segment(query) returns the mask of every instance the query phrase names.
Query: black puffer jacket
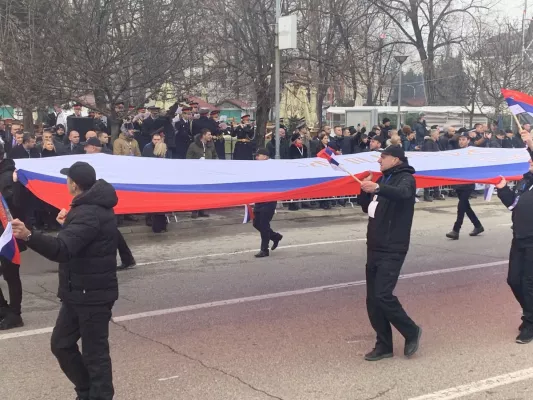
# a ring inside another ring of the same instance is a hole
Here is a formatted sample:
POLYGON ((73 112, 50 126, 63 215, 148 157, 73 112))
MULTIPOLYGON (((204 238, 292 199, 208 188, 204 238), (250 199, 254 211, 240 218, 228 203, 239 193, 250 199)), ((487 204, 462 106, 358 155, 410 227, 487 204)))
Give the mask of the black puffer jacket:
MULTIPOLYGON (((13 181, 13 173, 16 169, 14 161, 10 159, 5 159, 0 161, 0 192, 5 200, 13 217, 24 220, 23 210, 27 207, 28 197, 27 189, 20 183, 13 181)), ((26 250, 25 241, 17 240, 20 252, 26 250)))
MULTIPOLYGON (((414 176, 415 170, 406 162, 386 171, 378 181, 380 188, 377 198, 378 203, 374 218, 369 218, 367 233, 367 245, 369 250, 391 253, 405 253, 409 250, 411 230, 414 213, 416 185, 414 176)), ((363 193, 360 197, 360 204, 364 212, 368 213, 369 205, 375 195, 363 193)))
POLYGON ((62 229, 56 238, 35 232, 27 243, 30 248, 48 259, 59 263, 59 283, 58 296, 62 301, 74 304, 90 305, 114 302, 118 297, 118 286, 116 272, 117 226, 113 208, 117 204, 118 200, 115 189, 108 183, 100 179, 91 189, 74 198, 62 229))

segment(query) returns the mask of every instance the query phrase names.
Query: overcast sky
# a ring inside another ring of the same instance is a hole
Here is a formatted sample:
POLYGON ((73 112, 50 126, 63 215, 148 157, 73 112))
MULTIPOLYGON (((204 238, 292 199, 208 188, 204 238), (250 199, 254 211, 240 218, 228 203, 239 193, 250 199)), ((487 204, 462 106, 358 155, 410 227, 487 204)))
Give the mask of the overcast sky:
MULTIPOLYGON (((515 18, 521 18, 524 6, 524 0, 499 0, 499 4, 497 7, 498 11, 501 11, 505 13, 510 17, 515 18)), ((531 18, 533 15, 533 0, 528 0, 529 5, 528 6, 528 16, 531 18)))

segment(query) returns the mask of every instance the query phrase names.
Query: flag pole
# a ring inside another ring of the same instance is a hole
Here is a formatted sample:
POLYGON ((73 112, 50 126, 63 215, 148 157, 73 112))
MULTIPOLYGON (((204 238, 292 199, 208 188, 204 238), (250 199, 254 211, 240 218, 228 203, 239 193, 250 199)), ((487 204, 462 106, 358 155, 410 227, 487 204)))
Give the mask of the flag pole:
POLYGON ((519 131, 519 133, 521 133, 523 129, 517 116, 513 112, 513 116, 518 127, 519 131))
POLYGON ((363 183, 356 177, 356 176, 346 169, 341 165, 337 166, 343 171, 347 173, 359 184, 363 183))

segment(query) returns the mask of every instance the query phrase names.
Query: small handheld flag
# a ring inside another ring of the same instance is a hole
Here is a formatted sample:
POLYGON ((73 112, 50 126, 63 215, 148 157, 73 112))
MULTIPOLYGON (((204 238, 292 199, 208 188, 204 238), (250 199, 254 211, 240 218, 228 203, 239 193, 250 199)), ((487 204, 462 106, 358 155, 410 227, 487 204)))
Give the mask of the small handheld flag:
POLYGON ((4 231, 0 237, 0 255, 8 260, 14 264, 20 265, 20 253, 17 242, 13 235, 13 232, 11 222, 13 219, 6 202, 2 195, 0 198, 1 199, 0 206, 0 220, 4 229, 4 231))
POLYGON ((334 150, 329 147, 325 147, 324 149, 320 151, 317 155, 317 157, 322 158, 328 161, 333 168, 336 169, 343 171, 350 175, 357 183, 361 184, 361 181, 353 174, 344 168, 334 157, 335 153, 334 150))
POLYGON ((253 221, 254 217, 253 207, 249 204, 245 204, 247 205, 244 205, 244 213, 243 224, 253 221))
POLYGON ((520 131, 522 131, 522 127, 518 118, 519 115, 529 123, 533 122, 533 97, 521 92, 512 90, 502 89, 501 92, 506 101, 511 112, 518 126, 520 131))

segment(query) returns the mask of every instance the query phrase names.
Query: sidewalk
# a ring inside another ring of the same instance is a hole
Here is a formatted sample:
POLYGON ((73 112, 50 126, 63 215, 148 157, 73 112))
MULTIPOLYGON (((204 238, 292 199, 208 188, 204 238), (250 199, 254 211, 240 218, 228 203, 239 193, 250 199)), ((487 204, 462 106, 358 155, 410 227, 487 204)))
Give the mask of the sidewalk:
MULTIPOLYGON (((244 216, 244 206, 233 208, 212 210, 208 211, 211 217, 205 218, 191 219, 191 212, 182 212, 174 214, 177 221, 172 216, 167 228, 169 232, 185 229, 222 226, 242 224, 244 216)), ((348 216, 366 218, 358 205, 354 203, 354 207, 347 205, 344 207, 335 207, 329 210, 317 209, 303 209, 296 211, 290 211, 286 208, 278 208, 274 220, 277 221, 283 221, 298 220, 312 218, 327 218, 343 216, 348 216)), ((151 233, 151 228, 145 225, 145 221, 144 216, 139 216, 139 221, 135 222, 127 222, 118 228, 124 234, 134 234, 151 233)), ((442 201, 427 202, 421 201, 416 204, 415 209, 445 209, 456 208, 458 200, 452 197, 442 201)), ((481 197, 471 200, 472 205, 489 205, 502 206, 498 201, 486 202, 481 197)))

